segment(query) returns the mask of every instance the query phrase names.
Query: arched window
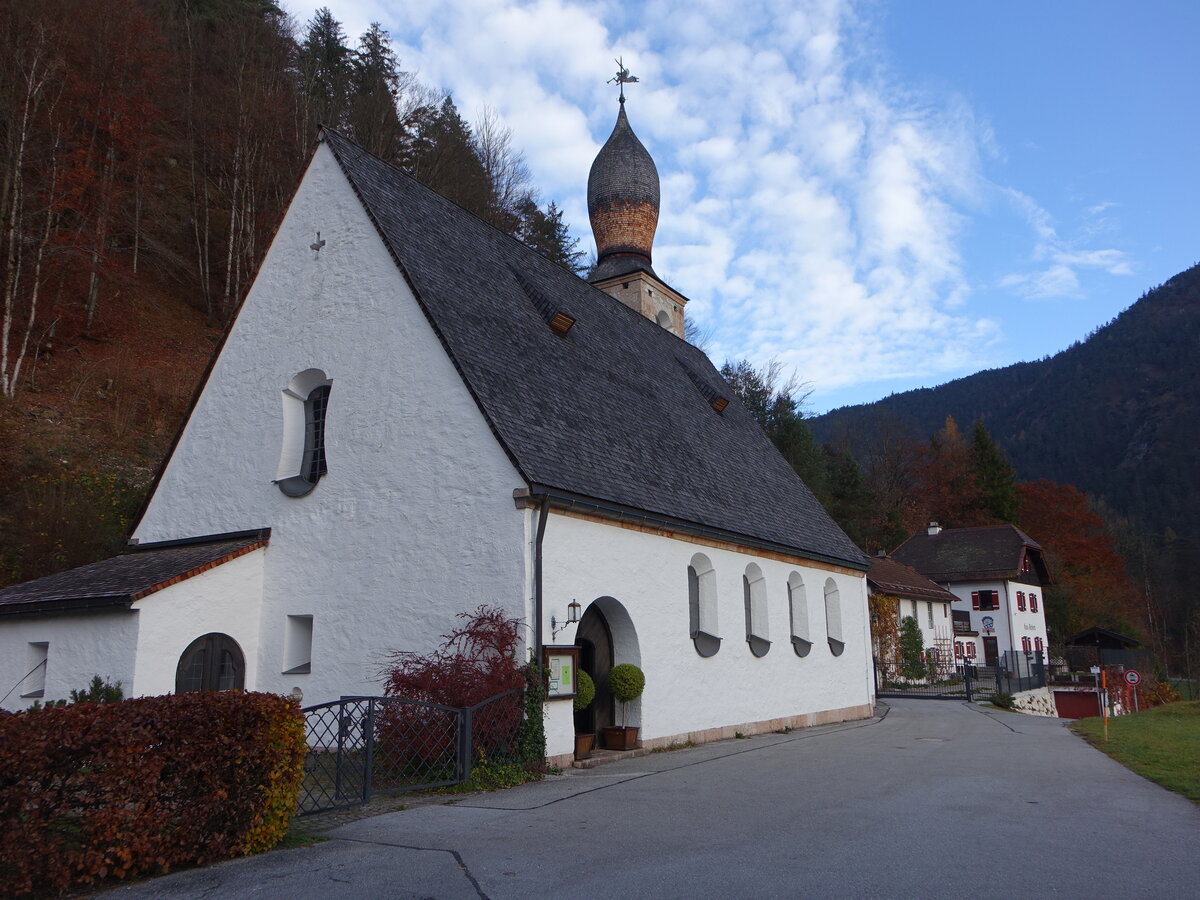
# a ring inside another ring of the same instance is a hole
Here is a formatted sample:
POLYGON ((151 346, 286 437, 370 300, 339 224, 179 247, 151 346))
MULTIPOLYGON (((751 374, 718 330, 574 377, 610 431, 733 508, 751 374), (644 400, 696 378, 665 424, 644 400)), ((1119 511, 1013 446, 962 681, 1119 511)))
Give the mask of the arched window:
POLYGON ((321 369, 309 369, 297 374, 283 391, 283 419, 284 431, 280 459, 275 482, 284 494, 291 497, 301 497, 311 492, 320 478, 327 473, 325 431, 328 402, 332 382, 321 369))
POLYGON ((810 634, 808 607, 805 586, 799 572, 792 572, 789 576, 787 584, 790 616, 791 643, 797 656, 804 657, 808 655, 812 646, 810 634))
POLYGON ((209 633, 193 641, 182 654, 177 667, 175 692, 240 689, 244 688, 245 662, 241 649, 234 639, 223 633, 209 633))
POLYGON ((660 310, 656 317, 656 322, 665 329, 670 330, 672 326, 672 323, 670 314, 664 310, 660 310))
POLYGON ((827 578, 824 587, 824 596, 828 642, 831 652, 836 656, 840 656, 844 650, 845 645, 842 630, 840 599, 840 591, 832 578, 827 578))
POLYGON ((704 554, 695 554, 688 567, 690 634, 697 652, 703 657, 711 657, 719 651, 721 640, 718 633, 715 571, 709 559, 704 554))
POLYGON ((751 563, 746 569, 743 578, 745 620, 747 641, 753 654, 757 657, 765 656, 770 648, 767 601, 765 580, 759 565, 751 563))

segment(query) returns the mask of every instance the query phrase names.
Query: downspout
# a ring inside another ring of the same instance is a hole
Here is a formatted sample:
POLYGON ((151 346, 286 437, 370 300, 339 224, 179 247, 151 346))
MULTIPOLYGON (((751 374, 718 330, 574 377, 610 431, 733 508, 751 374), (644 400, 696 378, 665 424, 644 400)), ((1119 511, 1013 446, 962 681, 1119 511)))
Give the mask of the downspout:
POLYGON ((543 540, 548 516, 549 496, 543 496, 539 511, 539 517, 534 546, 534 612, 535 616, 534 637, 534 662, 541 665, 543 642, 542 636, 543 622, 543 540))

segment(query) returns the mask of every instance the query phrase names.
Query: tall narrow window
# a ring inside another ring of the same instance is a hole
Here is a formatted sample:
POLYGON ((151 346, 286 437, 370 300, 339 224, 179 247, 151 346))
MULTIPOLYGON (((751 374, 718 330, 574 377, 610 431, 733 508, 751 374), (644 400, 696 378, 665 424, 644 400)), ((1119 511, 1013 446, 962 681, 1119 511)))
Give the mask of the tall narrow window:
POLYGON ((768 629, 768 616, 765 580, 759 566, 753 563, 748 565, 743 577, 745 619, 747 642, 753 654, 757 657, 765 656, 770 648, 768 629))
POLYGON ((29 650, 27 657, 28 667, 28 675, 23 679, 21 698, 25 699, 34 698, 41 698, 45 696, 46 674, 48 663, 48 642, 30 642, 28 646, 29 650))
POLYGON ((1036 594, 1030 592, 1029 599, 1030 611, 1035 613, 1039 611, 1038 604, 1038 599, 1036 594))
POLYGON ((719 651, 721 640, 718 631, 715 571, 709 559, 704 554, 695 554, 688 567, 689 612, 690 618, 690 634, 697 652, 703 657, 711 657, 719 651))
POLYGON ((327 473, 326 434, 326 423, 331 381, 321 369, 309 369, 297 374, 283 391, 283 420, 284 432, 280 459, 275 482, 283 493, 291 497, 301 497, 311 492, 320 478, 327 473))
POLYGON ((1025 592, 1021 591, 1016 592, 1017 607, 1018 611, 1025 611, 1026 607, 1025 592))
POLYGON ((802 578, 798 572, 792 572, 788 579, 788 591, 791 631, 791 641, 795 654, 800 657, 806 657, 809 653, 812 646, 807 599, 805 586, 802 578))
POLYGON ((832 655, 839 656, 844 651, 845 645, 842 629, 840 598, 840 591, 832 578, 828 578, 825 583, 824 595, 828 642, 832 655))
POLYGON ((934 627, 933 606, 931 601, 926 601, 927 611, 927 617, 928 625, 930 628, 934 627))

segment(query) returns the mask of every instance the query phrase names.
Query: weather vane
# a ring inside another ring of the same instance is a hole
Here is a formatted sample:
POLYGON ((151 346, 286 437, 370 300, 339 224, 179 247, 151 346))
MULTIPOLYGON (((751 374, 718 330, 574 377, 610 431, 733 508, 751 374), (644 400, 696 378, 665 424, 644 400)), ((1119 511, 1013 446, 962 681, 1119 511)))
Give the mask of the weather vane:
POLYGON ((615 60, 618 66, 618 70, 615 76, 605 83, 618 83, 620 91, 619 101, 622 105, 625 101, 623 90, 624 84, 629 83, 631 84, 639 82, 639 77, 630 75, 628 68, 624 67, 623 58, 619 58, 615 60))

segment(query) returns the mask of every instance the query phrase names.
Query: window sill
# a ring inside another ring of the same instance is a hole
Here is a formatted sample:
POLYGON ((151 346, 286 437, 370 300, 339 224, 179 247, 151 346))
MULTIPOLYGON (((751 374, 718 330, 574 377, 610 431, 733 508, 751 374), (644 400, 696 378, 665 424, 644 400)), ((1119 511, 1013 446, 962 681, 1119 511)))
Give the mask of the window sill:
POLYGON ((20 695, 20 699, 31 699, 44 698, 45 694, 44 689, 25 693, 20 695))
POLYGON ((286 675, 307 674, 311 674, 311 662, 306 662, 306 663, 284 670, 280 673, 286 675))

